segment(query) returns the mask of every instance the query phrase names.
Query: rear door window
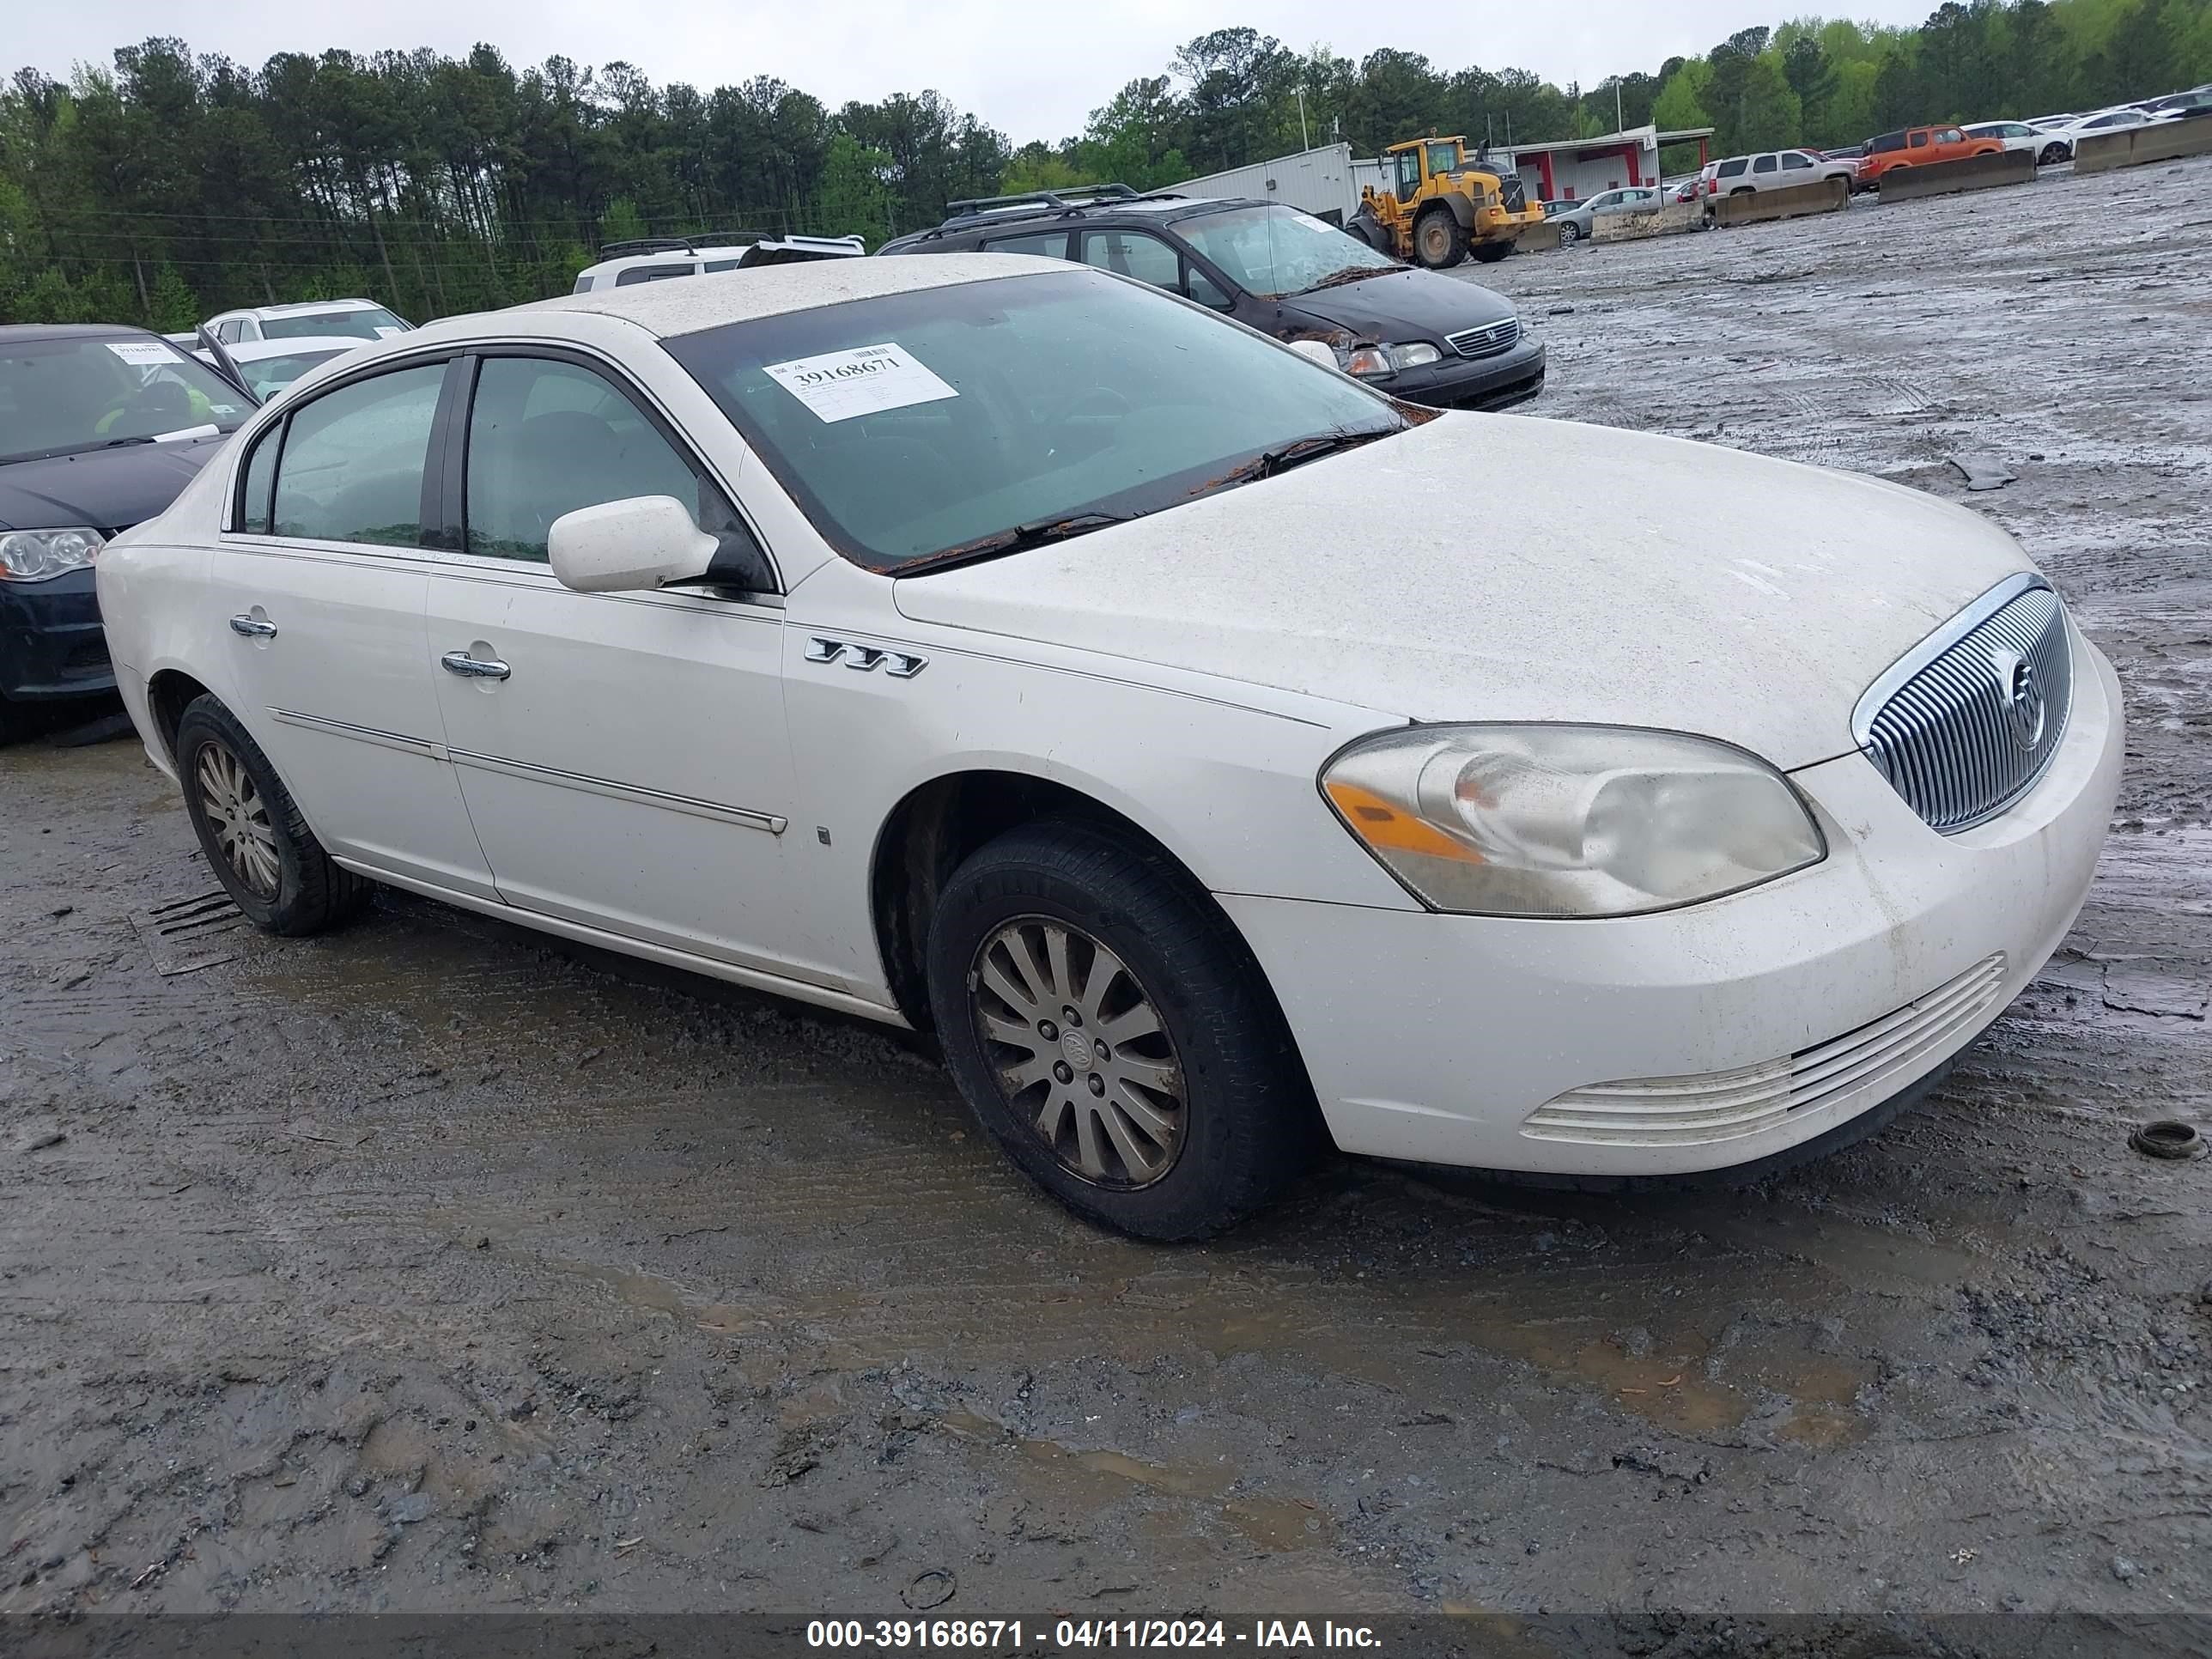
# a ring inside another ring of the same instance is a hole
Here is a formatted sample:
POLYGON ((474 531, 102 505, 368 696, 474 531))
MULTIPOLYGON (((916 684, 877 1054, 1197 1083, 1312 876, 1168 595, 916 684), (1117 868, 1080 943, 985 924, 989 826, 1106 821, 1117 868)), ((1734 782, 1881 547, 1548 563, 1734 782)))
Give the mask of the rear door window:
POLYGON ((1145 233, 1123 230, 1098 230, 1082 233, 1079 262, 1133 277, 1174 292, 1181 292, 1182 261, 1176 250, 1159 239, 1145 233))
POLYGON ((277 469, 273 502, 273 533, 282 537, 406 547, 422 544, 421 506, 427 453, 446 365, 441 362, 403 368, 348 384, 306 403, 291 416, 277 469))
POLYGON ((688 264, 631 267, 620 272, 616 278, 616 286, 629 286, 696 275, 697 266, 688 264))
POLYGON ((1779 164, 1776 155, 1761 155, 1754 160, 1752 171, 1756 174, 1765 174, 1778 172, 1779 164))
POLYGON ((242 484, 239 529, 248 533, 268 534, 270 527, 270 490, 282 440, 283 424, 281 421, 262 433, 247 460, 242 484))
POLYGON ((1909 148, 1917 149, 1926 147, 1929 140, 1929 134, 1925 131, 1913 131, 1908 137, 1909 148))
POLYGON ((1064 259, 1067 258, 1068 233, 1065 229, 990 239, 981 244, 981 251, 1015 254, 1024 254, 1064 259))

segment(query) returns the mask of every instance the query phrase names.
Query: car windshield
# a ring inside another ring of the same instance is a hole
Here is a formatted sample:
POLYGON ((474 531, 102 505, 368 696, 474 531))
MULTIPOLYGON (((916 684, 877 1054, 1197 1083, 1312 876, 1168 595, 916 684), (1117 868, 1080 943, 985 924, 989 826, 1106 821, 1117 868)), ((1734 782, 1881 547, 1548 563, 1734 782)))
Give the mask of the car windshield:
POLYGON ((410 325, 389 311, 380 307, 319 312, 289 313, 259 319, 264 338, 289 338, 314 337, 345 337, 372 340, 409 331, 410 325))
POLYGON ((0 464, 189 434, 234 430, 254 408, 246 396, 202 363, 155 336, 121 335, 105 338, 68 337, 0 343, 0 464))
POLYGON ((854 561, 878 570, 1014 550, 1014 544, 1160 510, 1263 474, 1311 440, 1365 440, 1403 430, 1413 423, 1390 400, 1239 326, 1149 288, 1100 271, 1074 270, 928 289, 733 324, 662 342, 665 349, 701 383, 830 541, 854 561))
POLYGON ((1249 293, 1270 299, 1302 292, 1352 271, 1384 272, 1400 269, 1395 261, 1319 219, 1281 205, 1231 209, 1176 221, 1172 231, 1249 293))
POLYGON ((292 384, 310 368, 330 360, 349 348, 334 347, 239 362, 238 367, 256 394, 265 401, 276 392, 292 384))

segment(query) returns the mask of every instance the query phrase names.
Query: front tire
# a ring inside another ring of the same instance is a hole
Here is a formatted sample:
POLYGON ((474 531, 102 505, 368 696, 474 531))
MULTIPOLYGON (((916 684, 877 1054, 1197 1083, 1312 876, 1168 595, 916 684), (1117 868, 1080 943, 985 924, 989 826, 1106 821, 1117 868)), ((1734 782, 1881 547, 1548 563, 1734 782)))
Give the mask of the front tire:
POLYGON ((188 815, 208 861, 232 899, 255 926, 279 936, 304 937, 332 927, 360 912, 372 894, 372 884, 331 862, 263 750, 228 708, 212 695, 203 695, 188 705, 178 726, 173 746, 188 815))
POLYGON ((1285 1022, 1243 941, 1190 877, 1158 851, 1085 823, 1048 822, 1018 828, 973 854, 946 883, 929 934, 927 976, 938 1035, 956 1083, 984 1127, 1019 1168, 1077 1214, 1129 1235, 1161 1241, 1188 1240, 1223 1232, 1270 1200, 1305 1167, 1320 1141, 1317 1112, 1285 1022))
POLYGON ((1458 265, 1468 255, 1467 233, 1450 210, 1440 208, 1431 210, 1419 221, 1413 234, 1417 261, 1427 270, 1443 270, 1458 265))

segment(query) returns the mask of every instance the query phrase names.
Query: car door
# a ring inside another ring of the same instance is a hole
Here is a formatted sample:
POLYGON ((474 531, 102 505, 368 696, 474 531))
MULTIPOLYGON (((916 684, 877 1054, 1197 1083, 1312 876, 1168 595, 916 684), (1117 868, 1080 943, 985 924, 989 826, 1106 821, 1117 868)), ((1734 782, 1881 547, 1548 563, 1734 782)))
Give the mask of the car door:
POLYGON ((766 569, 768 561, 725 491, 645 392, 611 363, 548 347, 487 351, 470 361, 447 417, 442 510, 452 549, 430 580, 427 660, 462 793, 500 894, 509 904, 641 941, 790 977, 842 987, 844 976, 805 957, 793 893, 793 769, 782 709, 782 613, 777 596, 708 591, 580 593, 562 586, 547 562, 551 522, 576 508, 643 495, 674 495, 702 526, 766 569))
POLYGON ((210 566, 210 600, 225 613, 234 711, 267 752, 327 850, 398 878, 489 897, 495 896, 444 750, 442 722, 425 662, 424 609, 432 553, 425 545, 427 463, 448 364, 432 357, 349 379, 311 397, 255 435, 210 566))
POLYGON ((1780 177, 1780 158, 1775 153, 1762 154, 1753 159, 1751 170, 1751 182, 1755 189, 1764 190, 1776 187, 1785 181, 1780 177))
POLYGON ((1130 276, 1214 309, 1233 314, 1248 325, 1274 332, 1280 307, 1244 295, 1242 304, 1193 257, 1159 236, 1125 228, 1083 230, 1076 242, 1075 258, 1080 263, 1130 276))

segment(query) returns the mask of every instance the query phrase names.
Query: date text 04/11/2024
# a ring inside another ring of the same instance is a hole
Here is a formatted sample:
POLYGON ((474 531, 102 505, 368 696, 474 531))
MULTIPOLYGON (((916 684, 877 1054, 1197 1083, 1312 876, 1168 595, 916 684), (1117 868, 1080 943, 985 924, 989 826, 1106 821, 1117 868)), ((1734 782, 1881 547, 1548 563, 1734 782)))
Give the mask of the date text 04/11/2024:
POLYGON ((1259 1619, 1240 1627, 1218 1619, 1154 1619, 1024 1620, 970 1618, 950 1620, 817 1620, 808 1622, 805 1637, 809 1648, 835 1650, 964 1649, 981 1651, 1054 1653, 1109 1649, 1160 1650, 1243 1647, 1263 1650, 1377 1650, 1382 1644, 1372 1627, 1322 1620, 1259 1619))

